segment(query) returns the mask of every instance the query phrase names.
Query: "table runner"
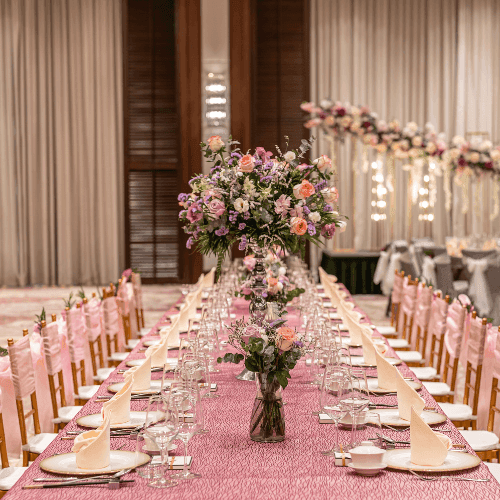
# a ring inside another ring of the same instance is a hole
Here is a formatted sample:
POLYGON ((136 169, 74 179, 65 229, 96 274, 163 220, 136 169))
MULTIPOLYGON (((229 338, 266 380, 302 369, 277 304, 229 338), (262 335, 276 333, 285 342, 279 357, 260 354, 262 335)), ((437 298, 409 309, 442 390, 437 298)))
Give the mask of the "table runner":
MULTIPOLYGON (((311 412, 318 409, 319 392, 316 387, 306 384, 308 371, 302 359, 292 373, 292 379, 283 393, 285 403, 286 439, 283 443, 265 444, 252 442, 249 437, 250 416, 256 392, 255 383, 235 380, 235 375, 242 369, 242 365, 221 365, 221 372, 214 374, 213 381, 218 383, 219 398, 205 402, 206 426, 210 431, 208 435, 196 436, 190 441, 188 452, 193 458, 192 471, 202 473, 201 479, 182 482, 170 491, 146 487, 146 481, 135 474, 127 474, 126 478, 136 480, 135 484, 113 491, 101 486, 28 491, 20 489, 22 485, 32 483, 32 478, 47 475, 37 466, 43 458, 59 453, 70 452, 73 441, 56 439, 34 463, 7 495, 7 500, 25 500, 31 497, 70 500, 93 500, 108 499, 141 500, 161 498, 234 500, 239 499, 284 499, 291 500, 335 498, 339 499, 450 500, 475 500, 479 498, 500 498, 500 487, 483 463, 475 469, 452 474, 478 478, 490 476, 490 483, 457 482, 444 480, 432 483, 421 481, 407 472, 386 470, 372 478, 356 475, 349 467, 335 467, 333 458, 324 456, 319 452, 332 446, 334 437, 333 425, 321 424, 311 412)), ((100 412, 103 404, 95 402, 95 396, 76 417, 100 412)), ((135 449, 134 440, 112 438, 112 449, 135 449)), ((454 443, 466 443, 449 420, 436 428, 453 429, 449 435, 454 443)), ((108 394, 106 388, 109 384, 122 381, 124 377, 115 370, 99 390, 97 395, 108 394)), ((241 299, 235 301, 233 310, 237 317, 248 316, 248 304, 241 299)), ((400 434, 384 428, 384 434, 395 439, 409 440, 409 430, 400 434)), ((438 406, 432 397, 423 387, 420 392, 428 406, 438 406)), ((132 410, 145 410, 148 401, 131 401, 132 410)), ((377 402, 392 404, 397 402, 395 395, 375 398, 377 402)), ((60 434, 71 430, 82 430, 73 419, 60 434)), ((405 364, 398 367, 405 377, 414 375, 405 364)), ((129 359, 142 358, 145 354, 138 352, 141 344, 130 355, 129 359)), ((177 310, 171 309, 164 316, 158 325, 177 310)), ((298 316, 291 314, 289 322, 297 324, 298 316)), ((346 442, 347 436, 341 431, 340 436, 341 442, 346 442)), ((181 455, 182 446, 177 442, 181 446, 172 454, 181 455)), ((153 374, 154 378, 160 378, 160 374, 153 374)))

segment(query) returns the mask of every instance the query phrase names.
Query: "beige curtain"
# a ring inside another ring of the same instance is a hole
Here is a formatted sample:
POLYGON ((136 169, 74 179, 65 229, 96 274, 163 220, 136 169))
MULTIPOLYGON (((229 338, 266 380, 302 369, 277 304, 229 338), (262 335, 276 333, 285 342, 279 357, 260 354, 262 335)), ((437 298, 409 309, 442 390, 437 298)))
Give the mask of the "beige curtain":
POLYGON ((115 280, 123 267, 123 130, 122 79, 121 2, 117 0, 0 0, 0 285, 56 284, 96 284, 115 280))
MULTIPOLYGON (((498 0, 311 0, 311 100, 318 102, 324 98, 368 106, 383 120, 398 119, 402 125, 414 120, 420 127, 431 121, 438 132, 445 132, 448 138, 471 131, 489 131, 491 140, 499 142, 500 123, 498 82, 500 75, 500 4, 498 0)), ((350 217, 347 231, 328 244, 328 248, 380 249, 388 240, 429 236, 442 243, 447 235, 491 231, 500 223, 500 217, 490 223, 489 216, 492 206, 489 183, 485 181, 482 196, 478 197, 479 214, 473 222, 472 212, 465 216, 461 212, 461 191, 455 187, 452 212, 446 212, 442 178, 437 178, 438 198, 434 210, 435 219, 432 224, 418 221, 418 205, 410 205, 408 198, 409 175, 397 161, 394 194, 387 193, 386 222, 374 222, 371 218, 372 171, 364 172, 362 166, 362 148, 358 145, 356 169, 353 173, 351 144, 348 139, 338 150, 338 183, 340 194, 340 211, 350 217)), ((316 146, 316 153, 331 151, 330 142, 321 137, 316 146)), ((370 151, 369 166, 376 158, 370 151)), ((388 164, 384 161, 384 175, 388 174, 388 164)))

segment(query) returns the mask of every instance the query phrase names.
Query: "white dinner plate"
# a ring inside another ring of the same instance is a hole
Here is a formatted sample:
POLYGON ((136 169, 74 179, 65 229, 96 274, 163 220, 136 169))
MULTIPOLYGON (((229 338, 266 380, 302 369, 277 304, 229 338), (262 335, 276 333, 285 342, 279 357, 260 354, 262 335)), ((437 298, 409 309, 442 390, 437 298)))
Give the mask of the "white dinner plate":
MULTIPOLYGON (((358 348, 362 347, 362 344, 359 344, 352 342, 350 337, 342 337, 342 344, 348 347, 354 348, 358 348)), ((380 345, 385 345, 385 343, 384 339, 378 338, 372 338, 373 343, 380 345)))
MULTIPOLYGON (((151 339, 143 342, 143 346, 146 347, 154 346, 158 345, 161 341, 161 339, 151 339)), ((171 345, 173 346, 169 346, 169 350, 178 350, 180 346, 176 345, 171 345)))
POLYGON ((318 295, 318 297, 322 298, 326 298, 327 296, 325 292, 320 292, 316 295, 318 295))
POLYGON ((443 464, 439 466, 424 466, 413 464, 410 459, 411 451, 408 447, 404 449, 397 449, 386 451, 382 459, 383 463, 387 464, 390 469, 411 470, 426 472, 438 472, 464 470, 475 467, 481 463, 481 459, 471 454, 467 453, 452 451, 448 451, 448 454, 443 464))
POLYGON ((336 312, 330 312, 329 314, 329 318, 332 320, 340 320, 341 318, 340 314, 336 312))
MULTIPOLYGON (((368 386, 368 388, 371 392, 384 395, 383 394, 395 392, 393 391, 379 388, 378 385, 378 379, 374 378, 367 378, 368 386)), ((415 382, 412 380, 406 380, 407 384, 414 389, 417 390, 421 389, 422 385, 422 384, 415 382)))
MULTIPOLYGON (((111 429, 130 428, 137 427, 145 423, 147 412, 145 411, 130 411, 130 420, 127 422, 119 424, 111 424, 111 429)), ((76 422, 79 426, 90 428, 97 428, 101 426, 103 422, 103 419, 101 413, 97 414, 86 415, 77 419, 76 422)), ((153 418, 155 422, 160 420, 164 414, 160 411, 156 411, 153 418)))
POLYGON ((117 450, 110 450, 110 463, 106 468, 98 469, 81 469, 76 464, 76 453, 69 453, 52 456, 41 461, 38 467, 47 472, 66 475, 96 475, 119 472, 124 469, 133 468, 146 464, 150 460, 150 456, 144 453, 136 453, 135 451, 117 450))
MULTIPOLYGON (((157 380, 151 380, 149 389, 141 390, 132 390, 132 394, 154 394, 160 391, 161 387, 161 379, 157 380)), ((107 387, 108 392, 115 393, 119 392, 125 384, 125 382, 118 383, 112 384, 107 387)))
MULTIPOLYGON (((126 366, 131 367, 138 366, 142 366, 142 365, 145 361, 146 358, 140 358, 142 359, 138 359, 130 360, 126 362, 126 366)), ((167 362, 172 366, 177 366, 178 360, 177 358, 168 358, 167 362)), ((153 367, 151 368, 159 368, 157 367, 151 366, 153 367)))
POLYGON ((334 328, 338 328, 337 327, 342 331, 346 332, 349 331, 348 326, 346 324, 342 323, 339 324, 335 325, 334 324, 334 328))
MULTIPOLYGON (((406 427, 410 425, 409 421, 401 419, 399 415, 399 411, 397 407, 395 408, 390 408, 374 409, 369 411, 378 413, 380 417, 381 424, 385 424, 396 427, 406 427)), ((439 424, 446 421, 447 418, 446 415, 431 411, 424 411, 420 415, 424 422, 430 425, 434 425, 439 424)))
MULTIPOLYGON (((376 367, 376 365, 372 365, 366 364, 363 357, 361 356, 351 356, 351 360, 352 366, 363 367, 376 367)), ((384 359, 392 365, 394 366, 402 364, 402 360, 397 358, 389 357, 385 357, 384 359)))

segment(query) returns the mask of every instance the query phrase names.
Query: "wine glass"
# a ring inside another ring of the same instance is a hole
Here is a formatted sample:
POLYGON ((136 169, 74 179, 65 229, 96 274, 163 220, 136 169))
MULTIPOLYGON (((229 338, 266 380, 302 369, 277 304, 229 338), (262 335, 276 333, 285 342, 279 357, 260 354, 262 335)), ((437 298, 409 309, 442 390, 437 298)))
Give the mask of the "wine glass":
POLYGON ((201 420, 200 401, 192 391, 188 391, 180 397, 174 395, 173 400, 177 408, 179 415, 179 425, 177 435, 184 445, 184 462, 182 471, 171 476, 176 479, 184 479, 182 480, 201 478, 200 474, 193 473, 188 470, 187 463, 187 454, 188 444, 193 435, 202 427, 201 420))
POLYGON ((166 458, 168 455, 168 446, 177 434, 179 425, 179 421, 177 409, 169 405, 167 400, 162 396, 154 396, 149 399, 144 428, 144 437, 147 438, 160 449, 161 462, 164 472, 162 476, 149 483, 148 486, 159 488, 175 487, 178 483, 165 477, 166 467, 166 458), (163 415, 157 420, 159 412, 163 415))
POLYGON ((320 403, 321 411, 325 413, 334 421, 335 427, 335 444, 331 450, 320 452, 324 455, 331 456, 340 450, 338 439, 338 431, 339 421, 347 414, 347 409, 339 403, 346 389, 347 373, 343 368, 336 366, 326 369, 324 375, 320 395, 320 403))

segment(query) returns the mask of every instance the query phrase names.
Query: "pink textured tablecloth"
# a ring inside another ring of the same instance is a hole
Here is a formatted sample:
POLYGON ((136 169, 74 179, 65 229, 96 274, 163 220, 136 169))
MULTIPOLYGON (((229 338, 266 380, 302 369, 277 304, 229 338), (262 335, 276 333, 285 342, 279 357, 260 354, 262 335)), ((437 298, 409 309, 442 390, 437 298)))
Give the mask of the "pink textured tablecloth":
MULTIPOLYGON (((202 474, 202 479, 183 481, 175 488, 162 490, 147 487, 145 480, 132 473, 125 477, 137 481, 131 486, 123 486, 119 491, 112 491, 102 486, 40 490, 21 490, 22 485, 32 483, 32 478, 46 475, 38 466, 39 461, 56 453, 70 452, 73 442, 58 439, 37 459, 7 496, 7 500, 45 499, 90 500, 110 499, 139 500, 167 498, 196 500, 200 499, 235 500, 274 499, 299 500, 308 499, 433 500, 476 500, 482 498, 500 498, 500 487, 483 464, 471 470, 455 473, 468 477, 490 477, 490 483, 474 483, 443 480, 431 483, 422 481, 407 472, 386 470, 371 478, 358 476, 347 467, 336 467, 332 458, 323 456, 320 451, 328 448, 333 443, 334 429, 330 424, 319 424, 318 417, 311 414, 319 405, 319 389, 307 384, 308 370, 300 360, 284 393, 286 426, 286 441, 275 444, 261 444, 252 442, 249 437, 249 421, 256 390, 254 383, 235 380, 235 375, 242 369, 242 365, 222 365, 221 372, 213 375, 221 398, 206 401, 206 426, 210 431, 208 435, 195 436, 189 445, 189 454, 193 457, 192 470, 202 474)), ((100 412, 102 404, 92 400, 87 403, 78 416, 100 412)), ((135 449, 133 440, 112 438, 112 448, 135 449)), ((449 434, 455 444, 465 442, 459 433, 449 421, 437 428, 455 429, 449 434)), ((98 395, 107 394, 106 386, 124 379, 116 370, 99 390, 98 395)), ((398 433, 384 429, 385 434, 399 440, 409 440, 409 431, 398 433)), ((247 305, 241 301, 235 301, 236 315, 248 314, 247 305)), ((132 401, 132 410, 145 410, 147 401, 132 401)), ((437 406, 434 400, 423 388, 421 392, 428 406, 437 406)), ((396 396, 372 398, 381 403, 396 403, 396 396)), ((130 355, 131 359, 144 357, 139 345, 130 355)), ((407 366, 401 364, 400 369, 405 377, 414 375, 407 366)), ((81 429, 72 421, 64 430, 81 429)), ((347 436, 341 433, 341 441, 346 442, 347 436)), ((173 454, 181 454, 182 445, 173 454)))

